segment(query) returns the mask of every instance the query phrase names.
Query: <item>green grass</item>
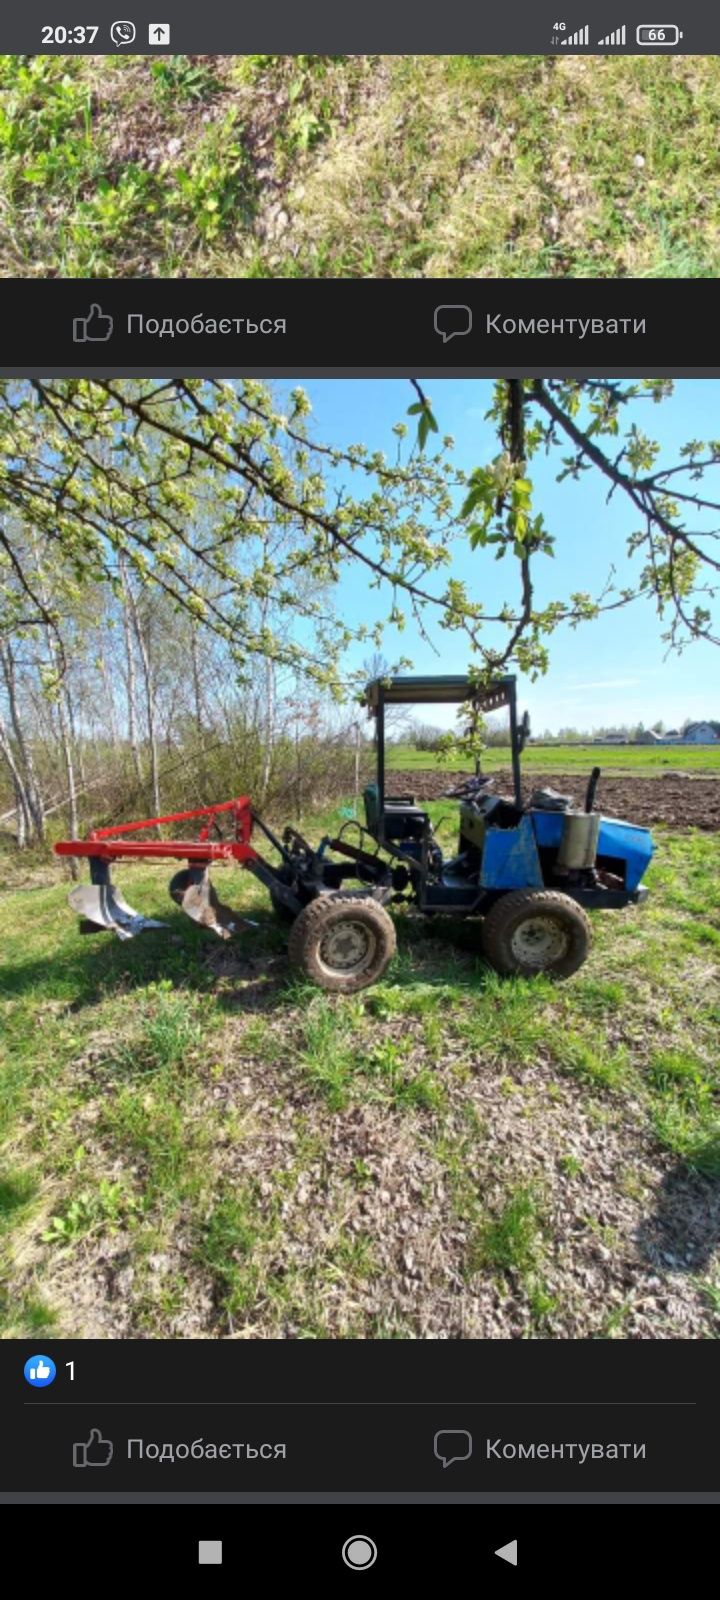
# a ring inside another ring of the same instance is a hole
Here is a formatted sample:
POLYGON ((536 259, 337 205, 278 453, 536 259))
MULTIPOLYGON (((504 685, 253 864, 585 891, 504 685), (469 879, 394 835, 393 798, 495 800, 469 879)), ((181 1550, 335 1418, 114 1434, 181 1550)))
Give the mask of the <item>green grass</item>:
POLYGON ((714 58, 595 59, 531 57, 22 57, 0 56, 0 201, 4 221, 0 274, 49 276, 486 276, 490 277, 715 276, 720 268, 720 238, 715 201, 717 124, 720 111, 720 67, 714 58))
POLYGON ((539 1252, 539 1237, 541 1229, 540 1210, 537 1198, 528 1187, 516 1187, 506 1195, 498 1212, 480 1223, 473 1239, 468 1266, 472 1274, 483 1268, 495 1269, 502 1272, 524 1275, 536 1264, 539 1252))
MULTIPOLYGON (((688 772, 696 774, 720 775, 720 745, 676 748, 657 746, 616 746, 585 744, 544 745, 529 744, 522 755, 523 772, 589 773, 594 764, 613 774, 623 773, 652 776, 667 770, 688 772)), ((387 747, 387 766, 389 770, 429 770, 474 771, 473 759, 457 755, 439 756, 414 749, 410 744, 396 744, 387 747)), ((508 747, 490 747, 482 754, 483 771, 492 772, 509 768, 510 759, 508 747)))
POLYGON ((652 1093, 652 1110, 654 1130, 661 1144, 694 1170, 716 1179, 720 1178, 720 1128, 717 1117, 717 1106, 720 1089, 720 1067, 717 1061, 711 1063, 688 1048, 656 1051, 649 1061, 648 1078, 652 1093))
POLYGON ((8 1170, 0 1180, 0 1231, 10 1228, 27 1210, 37 1191, 37 1181, 33 1173, 27 1172, 15 1172, 8 1170))
MULTIPOLYGON (((61 882, 0 892, 0 1101, 4 1141, 0 1185, 0 1326, 7 1337, 47 1334, 106 1337, 589 1337, 706 1336, 716 1328, 717 1240, 711 1220, 720 1167, 718 1031, 719 1027, 720 836, 689 832, 660 834, 644 910, 594 915, 594 947, 587 965, 568 983, 501 981, 480 959, 477 925, 398 917, 399 955, 381 985, 345 1002, 298 983, 287 971, 284 931, 271 915, 261 886, 233 868, 216 874, 221 895, 261 924, 227 946, 210 940, 169 901, 162 869, 136 866, 120 874, 127 898, 170 924, 131 943, 79 936, 61 882), (646 1313, 647 1281, 660 1276, 677 1311, 646 1313)), ((437 805, 447 839, 454 833, 453 807, 437 805)), ((302 824, 312 837, 334 820, 323 817, 302 824)))
POLYGON ((260 1238, 254 1194, 250 1190, 247 1194, 220 1196, 210 1212, 201 1230, 196 1252, 196 1260, 209 1271, 214 1292, 226 1314, 235 1315, 251 1305, 257 1289, 258 1275, 254 1260, 260 1238))

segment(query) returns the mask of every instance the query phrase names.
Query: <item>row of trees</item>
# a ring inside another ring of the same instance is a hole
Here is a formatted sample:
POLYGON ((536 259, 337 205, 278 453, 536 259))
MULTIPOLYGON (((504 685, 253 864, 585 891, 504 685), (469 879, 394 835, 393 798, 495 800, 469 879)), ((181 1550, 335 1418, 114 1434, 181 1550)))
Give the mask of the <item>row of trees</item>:
POLYGON ((254 662, 240 686, 220 640, 205 637, 193 619, 177 614, 158 591, 138 588, 127 574, 118 594, 98 592, 96 608, 63 619, 61 637, 66 666, 52 678, 60 645, 40 627, 22 640, 5 638, 0 645, 3 696, 0 702, 0 828, 20 846, 42 844, 59 831, 75 836, 91 825, 188 808, 246 792, 271 816, 293 818, 353 791, 357 768, 365 776, 368 752, 354 713, 339 709, 271 662, 254 662))
POLYGON ((639 742, 649 732, 661 734, 665 731, 665 723, 659 719, 647 727, 643 720, 636 723, 618 723, 594 726, 590 729, 573 726, 561 727, 556 733, 546 729, 543 733, 535 737, 535 743, 566 745, 585 743, 593 739, 619 739, 629 743, 639 742))
MULTIPOLYGON (((394 735, 394 742, 398 744, 408 744, 417 751, 432 754, 440 754, 457 743, 457 734, 448 734, 448 730, 422 720, 410 718, 405 724, 397 729, 394 735)), ((494 748, 509 746, 510 738, 507 719, 490 716, 482 720, 481 741, 483 747, 494 748)))

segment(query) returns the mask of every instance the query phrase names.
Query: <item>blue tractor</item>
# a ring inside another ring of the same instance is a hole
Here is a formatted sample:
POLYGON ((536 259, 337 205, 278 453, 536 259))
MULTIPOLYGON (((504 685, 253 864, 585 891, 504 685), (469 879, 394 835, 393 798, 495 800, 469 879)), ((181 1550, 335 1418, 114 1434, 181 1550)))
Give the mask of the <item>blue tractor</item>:
POLYGON ((289 956, 296 968, 320 987, 339 992, 355 992, 380 979, 395 950, 395 926, 386 906, 407 901, 425 916, 479 918, 483 956, 501 974, 569 976, 584 963, 591 945, 590 909, 617 909, 643 901, 647 893, 641 882, 654 850, 648 829, 600 815, 594 808, 599 769, 592 769, 583 809, 574 808, 570 798, 539 786, 523 801, 519 760, 530 730, 527 714, 518 721, 515 677, 508 675, 481 689, 462 676, 396 677, 374 680, 366 688, 366 703, 375 725, 376 778, 364 791, 365 823, 348 822, 334 838, 326 837, 315 850, 289 828, 282 839, 283 866, 270 891, 276 910, 290 922, 289 956), (496 794, 493 779, 478 773, 446 793, 460 803, 457 853, 447 858, 436 841, 428 812, 412 797, 386 794, 385 732, 386 708, 401 705, 467 704, 480 714, 508 708, 513 794, 496 794))

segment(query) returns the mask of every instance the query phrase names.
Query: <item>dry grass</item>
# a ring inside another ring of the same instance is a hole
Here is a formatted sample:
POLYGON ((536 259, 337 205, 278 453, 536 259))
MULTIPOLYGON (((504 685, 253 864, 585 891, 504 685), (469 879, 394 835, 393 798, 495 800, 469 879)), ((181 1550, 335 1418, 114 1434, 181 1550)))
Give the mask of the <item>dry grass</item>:
POLYGON ((715 58, 306 57, 0 58, 0 212, 5 223, 0 272, 34 275, 424 276, 715 276, 720 268, 717 128, 720 109, 720 68, 715 58))

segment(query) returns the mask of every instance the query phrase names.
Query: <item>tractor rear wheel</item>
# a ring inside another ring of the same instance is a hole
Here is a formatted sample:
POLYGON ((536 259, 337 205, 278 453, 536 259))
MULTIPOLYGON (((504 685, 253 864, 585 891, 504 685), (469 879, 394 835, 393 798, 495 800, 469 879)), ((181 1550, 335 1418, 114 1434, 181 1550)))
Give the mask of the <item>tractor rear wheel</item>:
POLYGON ((328 992, 354 993, 374 983, 382 976, 395 952, 396 936, 392 919, 382 905, 369 897, 335 894, 323 894, 306 906, 295 920, 290 931, 288 951, 291 964, 310 981, 328 992))
POLYGON ((485 958, 502 975, 534 976, 541 972, 560 978, 572 975, 586 960, 592 941, 591 926, 585 911, 568 895, 552 890, 508 892, 495 903, 483 922, 482 945, 485 958))

